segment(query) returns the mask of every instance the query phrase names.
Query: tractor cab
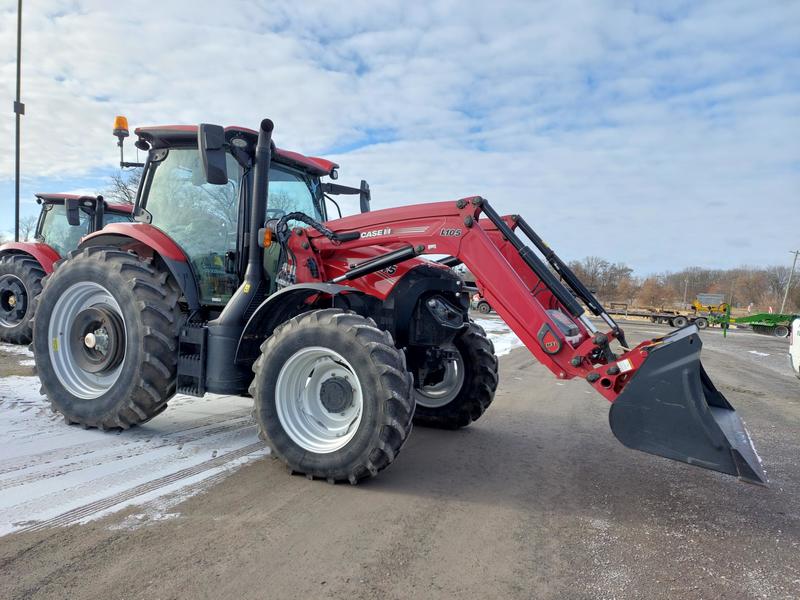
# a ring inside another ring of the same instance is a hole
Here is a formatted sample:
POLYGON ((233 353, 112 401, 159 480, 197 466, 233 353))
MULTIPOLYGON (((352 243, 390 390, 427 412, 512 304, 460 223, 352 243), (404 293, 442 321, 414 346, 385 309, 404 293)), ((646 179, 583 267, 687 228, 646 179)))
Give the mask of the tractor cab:
POLYGON ((60 256, 64 256, 71 250, 77 247, 81 238, 94 231, 101 229, 105 224, 130 221, 133 208, 130 204, 112 204, 105 201, 102 196, 83 196, 72 194, 51 194, 41 193, 36 195, 37 202, 42 207, 34 236, 37 242, 44 243, 52 247, 60 256))
MULTIPOLYGON (((215 182, 209 184, 204 154, 198 151, 198 126, 161 126, 136 128, 137 146, 148 151, 136 205, 137 219, 147 221, 168 235, 186 253, 199 285, 200 305, 222 307, 227 303, 241 283, 247 264, 251 211, 250 197, 253 189, 254 153, 258 135, 256 131, 239 127, 219 128, 222 133, 215 182)), ((336 178, 337 164, 322 158, 310 157, 275 147, 269 173, 270 183, 265 213, 258 216, 260 223, 279 218, 291 212, 301 212, 320 222, 328 219, 326 195, 331 193, 357 193, 361 190, 337 186, 341 191, 321 182, 322 177, 336 178)), ((279 259, 277 246, 264 252, 264 270, 274 283, 279 259)))

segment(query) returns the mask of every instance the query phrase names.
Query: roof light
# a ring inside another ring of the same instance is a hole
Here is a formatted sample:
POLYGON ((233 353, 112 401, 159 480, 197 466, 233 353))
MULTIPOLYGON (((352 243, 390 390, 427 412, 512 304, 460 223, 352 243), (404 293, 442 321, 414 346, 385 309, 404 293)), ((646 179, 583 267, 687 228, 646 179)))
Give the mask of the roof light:
POLYGON ((114 122, 113 135, 121 139, 129 136, 128 122, 126 116, 116 116, 114 122))

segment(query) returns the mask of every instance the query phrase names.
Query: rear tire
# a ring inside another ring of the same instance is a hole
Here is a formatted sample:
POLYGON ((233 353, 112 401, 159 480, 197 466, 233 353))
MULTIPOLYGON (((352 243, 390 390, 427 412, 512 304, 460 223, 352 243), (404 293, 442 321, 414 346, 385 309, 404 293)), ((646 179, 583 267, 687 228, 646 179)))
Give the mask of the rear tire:
POLYGON ((0 258, 0 341, 15 344, 30 344, 32 340, 32 321, 35 310, 35 298, 42 292, 42 280, 45 276, 45 272, 38 261, 26 254, 9 254, 0 258))
POLYGON ((404 354, 396 348, 390 334, 377 328, 373 320, 337 309, 323 309, 304 313, 282 324, 261 346, 261 355, 252 367, 255 375, 250 391, 255 401, 254 416, 257 422, 260 436, 288 466, 290 471, 333 482, 348 481, 353 484, 375 475, 393 462, 411 431, 414 406, 411 375, 407 372, 404 354))
POLYGON ((489 314, 491 311, 491 307, 488 302, 483 301, 478 304, 477 309, 481 314, 489 314))
POLYGON ((183 316, 178 304, 180 290, 170 274, 132 254, 112 248, 92 247, 72 252, 66 260, 60 262, 38 299, 33 346, 43 393, 47 395, 54 410, 64 415, 66 423, 104 429, 123 428, 143 423, 163 411, 176 390, 177 344, 183 316))
POLYGON ((700 329, 704 329, 708 327, 708 321, 706 318, 700 317, 702 318, 697 318, 694 322, 696 326, 700 329))
POLYGON ((459 363, 463 369, 463 375, 460 379, 460 388, 451 400, 443 405, 415 383, 416 410, 413 421, 419 425, 447 429, 455 429, 467 426, 481 417, 493 400, 498 383, 498 364, 493 345, 479 325, 470 322, 462 333, 455 338, 454 344, 461 357, 459 363))
POLYGON ((789 327, 782 325, 776 325, 772 332, 773 336, 780 338, 789 337, 789 327))

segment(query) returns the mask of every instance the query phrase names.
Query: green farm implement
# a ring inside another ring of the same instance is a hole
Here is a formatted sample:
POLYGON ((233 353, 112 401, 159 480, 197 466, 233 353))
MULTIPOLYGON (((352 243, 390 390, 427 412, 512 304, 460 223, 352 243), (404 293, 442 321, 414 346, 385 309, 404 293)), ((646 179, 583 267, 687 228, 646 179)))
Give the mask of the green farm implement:
POLYGON ((777 337, 786 337, 789 335, 790 325, 793 319, 798 317, 798 315, 762 313, 743 317, 730 318, 730 322, 739 325, 747 325, 751 326, 754 332, 766 335, 771 335, 777 337))

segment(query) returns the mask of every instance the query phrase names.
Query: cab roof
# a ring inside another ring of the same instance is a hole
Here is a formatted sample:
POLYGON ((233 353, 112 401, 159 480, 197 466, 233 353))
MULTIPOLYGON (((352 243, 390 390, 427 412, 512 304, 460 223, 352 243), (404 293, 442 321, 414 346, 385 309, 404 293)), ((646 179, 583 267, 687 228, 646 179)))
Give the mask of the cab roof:
MULTIPOLYGON (((55 203, 62 203, 67 199, 76 199, 87 198, 96 199, 98 196, 61 193, 36 193, 35 196, 40 202, 55 203)), ((106 210, 112 211, 125 214, 133 214, 134 204, 109 202, 104 200, 106 210)))
MULTIPOLYGON (((196 143, 198 126, 194 125, 164 125, 162 126, 140 127, 135 129, 134 133, 140 138, 150 143, 154 148, 167 147, 176 144, 191 142, 196 143)), ((339 165, 324 158, 306 156, 299 153, 275 147, 272 158, 277 162, 297 166, 313 174, 320 176, 330 175, 339 165)), ((234 126, 224 127, 227 140, 241 139, 247 142, 250 148, 254 148, 257 141, 258 132, 248 128, 234 126)))

